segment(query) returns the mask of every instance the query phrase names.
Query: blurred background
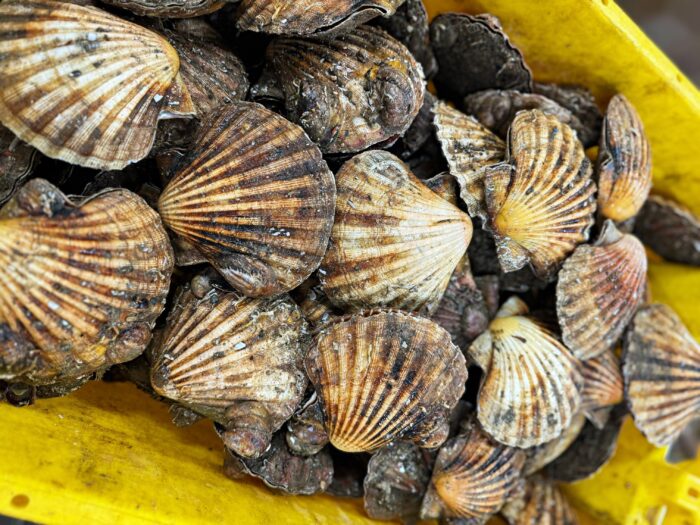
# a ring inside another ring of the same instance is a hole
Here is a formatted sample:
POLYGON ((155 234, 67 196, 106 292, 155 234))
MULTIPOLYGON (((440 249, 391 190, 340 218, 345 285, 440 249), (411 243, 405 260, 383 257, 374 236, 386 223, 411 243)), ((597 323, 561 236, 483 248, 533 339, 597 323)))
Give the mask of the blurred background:
POLYGON ((646 33, 676 64, 696 85, 700 87, 700 0, 617 0, 617 2, 646 33))

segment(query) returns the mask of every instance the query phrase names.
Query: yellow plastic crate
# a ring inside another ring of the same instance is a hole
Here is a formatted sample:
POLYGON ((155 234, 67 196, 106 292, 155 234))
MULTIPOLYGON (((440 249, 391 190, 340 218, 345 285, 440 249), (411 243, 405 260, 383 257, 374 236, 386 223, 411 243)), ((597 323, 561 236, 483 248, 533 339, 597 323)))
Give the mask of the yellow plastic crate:
MULTIPOLYGON (((230 481, 221 475, 222 445, 205 421, 186 429, 174 428, 165 408, 127 384, 90 384, 68 398, 41 401, 37 406, 20 409, 0 405, 0 514, 42 522, 73 524, 205 523, 270 524, 375 524, 364 516, 360 502, 323 497, 278 497, 258 482, 230 481)), ((611 0, 426 0, 431 16, 444 11, 489 12, 498 15, 512 40, 521 47, 538 80, 585 84, 603 103, 618 90, 626 95, 640 111, 653 147, 655 188, 700 213, 700 93, 611 0)), ((700 525, 700 461, 673 466, 664 465, 662 450, 652 449, 628 421, 623 430, 618 451, 610 464, 595 478, 569 486, 567 492, 581 510, 583 523, 700 525)), ((695 336, 700 339, 700 269, 654 262, 649 269, 654 298, 674 306, 695 336)))

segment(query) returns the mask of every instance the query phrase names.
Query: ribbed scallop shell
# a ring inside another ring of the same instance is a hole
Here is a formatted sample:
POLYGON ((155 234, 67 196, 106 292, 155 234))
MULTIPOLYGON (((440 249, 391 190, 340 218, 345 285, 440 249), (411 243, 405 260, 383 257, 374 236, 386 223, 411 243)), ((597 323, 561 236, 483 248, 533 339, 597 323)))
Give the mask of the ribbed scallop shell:
POLYGON ((537 446, 556 438, 569 426, 579 407, 583 380, 579 371, 579 363, 573 355, 553 334, 533 320, 524 316, 528 308, 515 297, 506 302, 490 325, 489 331, 481 335, 470 347, 468 354, 485 372, 478 399, 478 418, 486 431, 501 443, 522 448, 537 446))
POLYGON ((528 479, 524 492, 521 496, 507 503, 502 512, 509 525, 577 525, 578 521, 575 512, 566 498, 555 484, 543 478, 537 476, 528 479))
POLYGON ((308 35, 333 32, 365 22, 379 15, 387 17, 392 15, 404 0, 242 0, 239 10, 238 29, 245 31, 256 31, 275 34, 308 35))
POLYGON ((582 372, 584 380, 584 387, 582 393, 581 411, 585 412, 590 419, 599 429, 606 423, 596 416, 596 410, 618 404, 624 399, 622 374, 619 360, 613 351, 608 350, 597 357, 582 362, 582 372))
POLYGON ((169 18, 186 18, 199 16, 207 14, 217 10, 223 7, 225 2, 214 0, 103 0, 107 3, 121 8, 130 10, 138 15, 169 18))
MULTIPOLYGON (((232 435, 248 431, 264 437, 259 452, 264 452, 274 432, 290 417, 302 398, 307 382, 303 369, 303 358, 310 342, 307 326, 298 307, 285 295, 270 299, 245 298, 233 292, 222 292, 215 289, 199 300, 189 289, 182 292, 170 314, 165 332, 153 350, 154 358, 151 374, 153 387, 158 394, 186 405, 224 425, 232 435)), ((255 454, 246 453, 234 440, 236 451, 241 455, 250 456, 255 454)))
POLYGON ((65 380, 74 380, 115 363, 127 361, 139 355, 150 340, 153 323, 163 310, 173 267, 173 257, 166 233, 156 213, 140 198, 126 190, 108 190, 74 205, 56 188, 45 180, 36 179, 29 182, 0 211, 0 375, 0 379, 21 381, 33 384, 45 384, 65 380))
POLYGON ((422 505, 421 518, 425 519, 448 518, 485 518, 499 511, 504 504, 518 487, 525 456, 522 451, 496 443, 474 423, 465 435, 461 435, 451 439, 441 447, 434 466, 431 481, 422 505))
POLYGON ((651 168, 652 164, 650 146, 645 134, 643 125, 635 109, 623 95, 619 94, 613 97, 609 103, 603 125, 597 169, 598 183, 598 208, 604 217, 620 222, 629 219, 638 213, 648 196, 652 181, 651 168))
POLYGON ((557 285, 557 312, 563 340, 580 360, 593 358, 612 348, 620 338, 625 328, 644 299, 644 292, 646 284, 647 260, 643 245, 632 235, 620 233, 611 221, 607 221, 596 244, 579 246, 562 267, 557 285))
POLYGON ((499 258, 503 271, 510 272, 521 268, 529 262, 538 275, 549 276, 574 248, 588 239, 588 231, 593 222, 595 185, 591 178, 591 167, 581 144, 570 127, 537 110, 518 112, 509 132, 507 161, 489 170, 485 180, 486 201, 492 229, 496 240, 499 258))
POLYGON ((184 114, 191 113, 187 107, 173 108, 167 104, 173 96, 188 100, 187 94, 170 90, 181 87, 176 81, 179 65, 177 53, 163 37, 138 25, 123 20, 95 8, 40 0, 11 0, 0 3, 0 121, 20 138, 50 157, 96 169, 120 169, 145 157, 151 148, 161 112, 184 114))
POLYGON ((485 217, 484 188, 485 167, 501 163, 505 156, 505 144, 502 140, 472 117, 464 114, 444 103, 440 102, 434 105, 434 124, 436 128, 436 134, 450 169, 450 173, 458 180, 461 190, 460 195, 472 216, 485 217))
POLYGON ((277 39, 267 49, 267 70, 277 81, 284 95, 284 104, 287 116, 293 121, 299 123, 324 153, 350 153, 364 150, 375 144, 401 136, 410 126, 422 106, 425 91, 422 70, 410 53, 404 46, 382 30, 371 26, 361 26, 349 33, 331 40, 277 39))
POLYGON ((640 212, 636 219, 634 232, 641 241, 667 260, 689 265, 700 266, 700 218, 683 206, 670 200, 657 196, 650 196, 640 212))
POLYGON ((158 207, 165 224, 199 250, 233 287, 248 296, 270 296, 288 291, 299 285, 317 268, 326 249, 333 221, 335 190, 333 177, 318 149, 300 128, 258 104, 235 102, 203 124, 194 148, 180 170, 163 191, 158 207))
POLYGON ((625 385, 625 396, 637 426, 652 444, 662 446, 671 443, 689 422, 700 414, 700 345, 693 338, 676 313, 667 305, 655 304, 640 309, 626 338, 623 359, 623 374, 625 385))
POLYGON ((324 290, 333 303, 345 309, 356 309, 386 306, 408 310, 434 310, 448 284, 451 274, 465 253, 471 238, 472 226, 468 216, 433 192, 411 173, 405 164, 388 152, 375 150, 360 154, 344 164, 336 176, 338 195, 335 220, 328 249, 318 273, 324 290))
POLYGON ((411 441, 422 447, 435 448, 446 439, 449 428, 448 417, 463 393, 467 376, 465 360, 458 348, 451 343, 449 334, 429 320, 395 311, 385 311, 358 315, 326 326, 318 334, 315 346, 306 357, 306 371, 321 400, 325 416, 325 425, 332 445, 345 452, 363 452, 375 450, 395 440, 411 441))

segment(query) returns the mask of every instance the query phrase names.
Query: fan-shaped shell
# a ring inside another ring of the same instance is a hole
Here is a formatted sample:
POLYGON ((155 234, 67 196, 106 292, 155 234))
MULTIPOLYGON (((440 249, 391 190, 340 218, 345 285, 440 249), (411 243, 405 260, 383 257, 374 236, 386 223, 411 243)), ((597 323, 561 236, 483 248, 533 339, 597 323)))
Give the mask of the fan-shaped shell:
POLYGON ((608 411, 602 413, 603 419, 597 416, 598 410, 620 403, 623 399, 623 383, 620 363, 613 351, 609 350, 595 358, 583 361, 581 370, 584 378, 584 387, 582 393, 581 409, 598 428, 603 428, 608 411))
POLYGON ((676 313, 668 305, 654 304, 640 309, 634 319, 625 341, 622 372, 625 384, 625 395, 636 425, 650 442, 658 446, 666 445, 673 441, 690 421, 698 417, 700 408, 700 345, 693 338, 676 313))
POLYGON ((326 249, 333 221, 335 190, 333 177, 318 149, 300 128, 258 104, 235 102, 203 124, 194 148, 180 170, 163 191, 158 206, 165 225, 197 248, 234 288, 249 296, 270 296, 288 291, 299 285, 317 268, 326 249))
POLYGON ((466 364, 460 350, 451 343, 449 334, 429 320, 396 311, 386 311, 357 316, 325 326, 318 335, 315 346, 306 357, 306 370, 323 405, 326 429, 332 445, 345 452, 359 452, 375 450, 395 440, 411 441, 422 447, 431 448, 438 446, 446 439, 449 428, 447 418, 463 393, 467 376, 466 364))
POLYGON ((171 116, 193 114, 188 95, 176 78, 179 67, 178 54, 164 38, 153 32, 92 7, 84 7, 65 2, 34 0, 11 0, 0 3, 0 121, 20 138, 50 157, 96 169, 120 169, 145 157, 151 149, 159 116, 168 112, 171 116), (181 106, 169 105, 181 101, 181 106))
POLYGON ((575 128, 579 138, 586 148, 596 145, 599 141, 602 126, 603 116, 592 93, 585 87, 577 85, 569 85, 534 83, 533 88, 534 92, 545 96, 571 112, 581 125, 575 128))
POLYGON ((267 73, 276 80, 283 94, 286 113, 291 120, 300 124, 324 153, 350 153, 364 150, 377 143, 395 139, 407 130, 418 113, 423 103, 425 89, 421 68, 405 47, 382 30, 371 26, 361 26, 349 33, 331 40, 277 39, 267 49, 267 73))
POLYGON ((10 198, 19 187, 32 173, 36 164, 38 163, 38 155, 35 149, 19 140, 12 132, 0 125, 0 206, 9 200, 10 198))
POLYGON ((633 106, 623 95, 619 94, 613 97, 609 103, 603 125, 597 169, 598 183, 598 208, 604 217, 620 222, 629 219, 638 213, 648 196, 652 183, 650 146, 645 134, 642 122, 633 106))
POLYGON ((338 195, 335 220, 327 253, 318 272, 324 290, 333 303, 345 309, 356 309, 386 306, 408 310, 425 309, 430 312, 436 307, 456 266, 465 253, 471 238, 472 226, 468 216, 433 192, 412 174, 404 163, 388 152, 375 150, 362 153, 345 163, 336 176, 338 195))
POLYGON ((458 180, 461 189, 460 196, 467 205, 470 215, 485 218, 484 188, 483 180, 486 172, 485 168, 502 162, 505 156, 505 143, 475 119, 460 112, 444 103, 440 102, 434 105, 434 124, 436 128, 436 134, 450 169, 450 173, 458 180))
POLYGON ((588 231, 593 222, 595 185, 591 178, 591 167, 582 146, 569 126, 538 110, 518 112, 509 132, 507 161, 489 170, 485 179, 486 202, 502 268, 507 273, 521 268, 529 262, 538 275, 549 276, 574 248, 588 239, 588 231))
POLYGON ((334 33, 363 23, 379 15, 387 17, 392 15, 404 0, 296 0, 292 1, 282 0, 242 0, 239 10, 238 29, 245 31, 256 31, 275 34, 306 35, 334 33))
POLYGON ((567 499, 555 484, 540 477, 536 476, 528 479, 523 494, 507 503, 502 512, 509 525, 576 525, 578 521, 574 511, 567 499))
POLYGON ((186 18, 199 16, 207 14, 217 10, 224 6, 224 2, 216 0, 103 0, 107 3, 121 8, 130 10, 138 15, 169 18, 186 18))
POLYGON ((199 300, 191 290, 184 290, 170 314, 165 332, 154 349, 154 362, 151 374, 152 385, 158 394, 181 403, 226 426, 224 439, 228 447, 245 457, 255 457, 266 450, 274 431, 290 418, 302 398, 307 383, 303 370, 303 359, 309 343, 308 328, 298 308, 286 294, 270 299, 244 298, 233 292, 222 292, 214 288, 199 300))
POLYGON ((484 518, 497 512, 518 487, 525 456, 522 451, 496 443, 485 434, 476 424, 472 424, 467 433, 451 439, 440 448, 433 470, 432 478, 422 505, 421 515, 422 519, 447 518, 484 518))
POLYGON ((562 267, 557 285, 557 312, 563 340, 579 359, 588 359, 596 357, 614 346, 643 300, 646 283, 647 261, 643 245, 632 235, 620 233, 612 222, 607 221, 596 244, 579 246, 562 267))
POLYGON ((537 446, 556 438, 569 426, 579 407, 583 383, 577 359, 552 333, 529 317, 524 317, 528 310, 523 302, 514 297, 506 302, 490 325, 489 330, 477 338, 468 351, 468 356, 485 371, 485 375, 478 396, 478 418, 486 431, 501 443, 522 448, 537 446))
POLYGON ((667 260, 689 265, 700 266, 700 218, 678 203, 658 196, 650 196, 637 217, 635 223, 634 233, 641 241, 667 260))
POLYGON ((115 363, 131 360, 144 350, 150 339, 152 326, 164 307, 173 266, 173 255, 164 229, 156 213, 140 198, 126 190, 105 191, 77 204, 72 203, 54 186, 42 179, 34 179, 22 188, 0 211, 0 350, 0 379, 21 381, 38 385, 74 380, 115 363))

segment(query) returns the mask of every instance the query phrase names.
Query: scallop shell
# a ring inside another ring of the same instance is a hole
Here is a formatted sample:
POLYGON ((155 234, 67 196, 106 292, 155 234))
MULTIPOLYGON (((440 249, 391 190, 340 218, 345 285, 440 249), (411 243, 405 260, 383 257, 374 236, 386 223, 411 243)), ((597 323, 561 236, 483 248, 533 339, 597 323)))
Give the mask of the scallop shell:
POLYGON ((454 101, 460 101, 467 94, 487 89, 515 89, 527 92, 532 89, 532 74, 525 62, 522 54, 510 41, 502 29, 499 20, 491 15, 478 15, 474 16, 461 13, 443 13, 434 18, 430 27, 431 44, 438 63, 438 72, 434 80, 439 93, 454 101))
POLYGON ((144 350, 150 339, 152 326, 164 307, 173 266, 173 255, 166 234, 156 213, 140 198, 126 190, 106 191, 75 204, 44 179, 34 179, 25 185, 0 211, 0 263, 3 269, 0 281, 0 379, 24 382, 35 385, 73 381, 114 364, 133 359, 144 350))
POLYGON ((333 34, 363 23, 379 15, 386 17, 390 17, 404 0, 296 0, 292 2, 285 0, 242 0, 239 8, 238 29, 244 31, 255 31, 276 34, 299 35, 333 34))
POLYGON ((509 525, 574 525, 578 524, 575 512, 566 498, 555 484, 540 477, 536 476, 528 479, 524 492, 521 496, 507 503, 501 513, 505 518, 509 525))
POLYGON ((518 488, 525 456, 522 451, 496 443, 487 436, 476 424, 472 424, 467 433, 451 439, 441 447, 434 466, 431 481, 422 506, 421 519, 450 518, 485 518, 497 512, 518 488))
POLYGON ((625 341, 622 370, 625 384, 625 395, 636 425, 652 444, 659 446, 667 445, 673 441, 690 421, 698 417, 700 406, 700 345, 693 338, 676 313, 667 305, 655 304, 640 309, 634 319, 625 341))
POLYGON ((319 151, 300 128, 258 104, 237 102, 230 105, 220 114, 203 123, 195 147, 161 195, 158 206, 165 225, 197 248, 234 288, 249 296, 271 296, 288 291, 299 285, 317 268, 326 249, 333 221, 335 190, 333 177, 319 151))
POLYGON ((448 172, 443 172, 429 179, 423 180, 424 184, 443 199, 455 206, 459 205, 458 196, 458 184, 455 178, 448 172))
POLYGON ((585 416, 579 412, 573 419, 571 424, 564 431, 560 436, 544 444, 526 450, 527 459, 524 466, 523 471, 524 476, 529 476, 539 471, 562 455, 577 438, 587 421, 585 416))
POLYGON ((395 440, 410 441, 422 447, 435 448, 446 439, 449 428, 448 417, 463 393, 467 376, 466 364, 460 350, 452 344, 448 333, 428 320, 396 311, 385 311, 356 316, 325 326, 318 335, 315 346, 306 357, 306 371, 324 407, 326 429, 332 445, 345 452, 363 452, 375 450, 395 440))
POLYGON ((613 97, 608 106, 603 124, 597 166, 598 188, 598 207, 601 214, 606 218, 621 222, 631 218, 637 214, 648 197, 652 182, 652 166, 650 146, 645 134, 643 125, 635 109, 623 95, 619 94, 613 97))
POLYGON ((0 3, 0 121, 20 138, 50 157, 96 169, 120 169, 145 157, 153 144, 158 119, 162 116, 180 116, 193 114, 188 95, 178 78, 179 60, 176 52, 164 38, 153 32, 92 7, 83 7, 64 2, 33 0, 11 0, 0 3))
POLYGON ((312 276, 291 293, 292 297, 301 309, 305 318, 312 326, 317 327, 322 325, 332 320, 340 314, 340 313, 332 304, 321 287, 320 283, 316 277, 312 276))
POLYGON ((608 350, 595 358, 587 360, 582 363, 582 372, 584 380, 584 387, 582 393, 581 411, 585 412, 588 418, 599 428, 604 427, 607 417, 607 408, 622 402, 624 396, 622 375, 619 361, 617 357, 612 351, 608 350))
POLYGON ((485 179, 486 202, 502 268, 507 272, 515 271, 529 262, 539 276, 549 276, 577 245, 587 240, 589 229, 593 223, 595 185, 591 178, 591 167, 581 144, 570 127, 537 110, 518 112, 509 132, 507 161, 489 170, 485 179))
POLYGON ((35 149, 19 140, 12 132, 0 125, 0 206, 9 200, 15 192, 21 185, 32 173, 36 165, 39 161, 39 155, 35 149))
POLYGON ((646 283, 647 261, 643 245, 632 235, 620 233, 611 221, 607 220, 596 243, 578 247, 561 268, 557 285, 557 312, 563 340, 580 360, 593 358, 614 347, 639 306, 643 302, 646 283))
POLYGON ((302 399, 307 383, 303 370, 303 358, 309 344, 308 328, 298 307, 285 295, 270 299, 244 298, 233 292, 223 292, 215 288, 199 300, 190 289, 182 292, 170 314, 165 332, 153 349, 154 359, 151 374, 152 386, 159 395, 177 401, 225 426, 223 438, 227 446, 243 457, 258 457, 268 446, 273 433, 289 419, 302 399))
POLYGON ((323 412, 318 398, 314 392, 304 406, 301 407, 287 423, 286 441, 289 449, 293 454, 300 456, 308 456, 315 455, 328 444, 328 436, 325 430, 323 420, 323 412))
POLYGON ((501 163, 505 156, 505 143, 475 119, 460 112, 441 102, 434 106, 434 123, 438 140, 450 168, 450 172, 458 181, 461 189, 460 195, 472 216, 485 217, 484 177, 486 172, 485 168, 501 163))
POLYGON ((689 265, 700 266, 700 218, 678 203, 658 196, 650 196, 636 219, 634 233, 641 241, 667 260, 689 265))
POLYGON ((579 363, 570 351, 549 331, 529 317, 525 317, 527 306, 516 297, 511 297, 503 306, 491 324, 489 330, 477 338, 468 351, 468 357, 486 372, 478 396, 478 418, 486 431, 501 443, 522 448, 537 446, 557 438, 571 423, 580 403, 580 392, 583 387, 583 380, 579 370, 579 363))
POLYGON ((554 101, 571 112, 582 125, 576 129, 579 138, 586 148, 596 145, 599 141, 603 117, 595 99, 591 92, 586 87, 575 85, 567 85, 534 83, 533 88, 534 92, 541 94, 554 101))
POLYGON ((215 11, 223 7, 226 2, 215 0, 107 0, 103 0, 107 3, 117 7, 129 10, 141 16, 147 16, 169 18, 185 18, 201 16, 215 11))
POLYGON ((384 306, 409 310, 434 310, 448 284, 451 274, 465 253, 471 237, 472 225, 468 216, 433 192, 412 174, 404 163, 388 152, 375 150, 360 154, 344 164, 336 176, 338 195, 335 220, 328 249, 318 273, 324 291, 333 303, 345 309, 356 309, 384 306))
POLYGON ((257 89, 263 89, 266 79, 274 78, 282 90, 287 117, 300 124, 324 153, 350 153, 364 150, 373 145, 403 135, 415 118, 423 103, 425 87, 421 68, 405 47, 380 29, 369 26, 361 26, 349 33, 328 41, 283 38, 274 41, 267 49, 267 71, 257 89))

